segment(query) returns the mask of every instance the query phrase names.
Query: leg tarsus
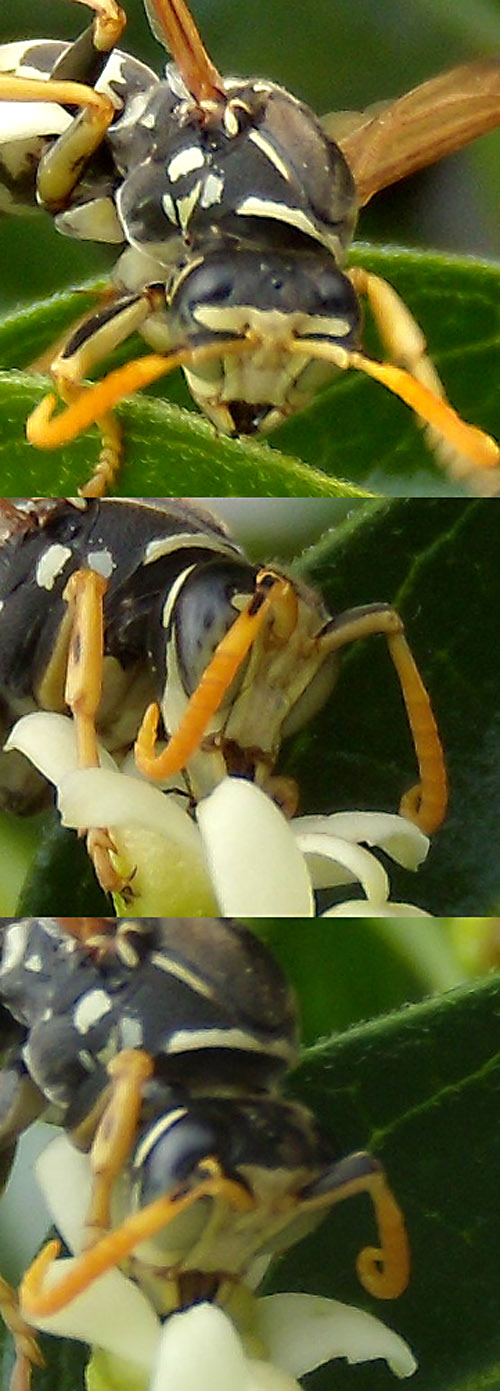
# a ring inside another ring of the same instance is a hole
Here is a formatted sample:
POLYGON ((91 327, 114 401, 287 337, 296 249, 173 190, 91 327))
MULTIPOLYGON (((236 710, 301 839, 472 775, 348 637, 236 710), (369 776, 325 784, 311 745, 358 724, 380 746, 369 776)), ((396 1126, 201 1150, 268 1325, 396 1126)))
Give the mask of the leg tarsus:
POLYGON ((45 1362, 37 1342, 34 1332, 21 1316, 18 1298, 15 1291, 4 1279, 0 1277, 0 1312, 14 1340, 16 1352, 16 1360, 10 1385, 10 1391, 29 1391, 31 1383, 31 1370, 33 1366, 44 1367, 45 1362))

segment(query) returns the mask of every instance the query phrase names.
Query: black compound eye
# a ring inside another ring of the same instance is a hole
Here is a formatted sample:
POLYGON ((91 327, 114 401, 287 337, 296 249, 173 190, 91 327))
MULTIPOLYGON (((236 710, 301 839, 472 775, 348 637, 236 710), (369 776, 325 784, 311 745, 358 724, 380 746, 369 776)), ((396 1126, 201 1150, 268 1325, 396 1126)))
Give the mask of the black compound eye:
POLYGON ((191 315, 195 321, 199 310, 205 306, 232 306, 234 302, 238 303, 237 290, 237 277, 231 257, 218 255, 206 259, 185 277, 179 289, 177 308, 182 316, 191 315))
POLYGON ((167 1117, 167 1128, 158 1134, 158 1122, 153 1125, 148 1136, 144 1137, 136 1155, 136 1162, 140 1179, 140 1205, 146 1204, 181 1187, 193 1174, 202 1160, 215 1152, 217 1143, 215 1132, 207 1123, 184 1114, 176 1122, 167 1117), (143 1155, 149 1139, 151 1146, 148 1153, 143 1155))

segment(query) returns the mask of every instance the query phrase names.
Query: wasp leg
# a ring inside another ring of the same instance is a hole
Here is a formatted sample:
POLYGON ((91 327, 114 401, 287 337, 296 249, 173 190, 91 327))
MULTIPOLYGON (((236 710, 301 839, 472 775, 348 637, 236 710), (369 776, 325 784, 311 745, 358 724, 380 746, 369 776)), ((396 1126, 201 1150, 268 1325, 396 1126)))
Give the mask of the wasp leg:
POLYGON ((300 1194, 300 1198, 306 1210, 333 1206, 338 1202, 361 1193, 368 1193, 373 1200, 381 1247, 367 1247, 359 1253, 356 1265, 359 1281, 369 1293, 379 1298, 396 1298, 407 1288, 410 1270, 410 1257, 408 1239, 402 1213, 390 1189, 383 1169, 377 1160, 368 1152, 357 1152, 341 1160, 300 1194))
MULTIPOLYGON (((73 331, 51 363, 50 369, 60 395, 67 405, 72 403, 77 411, 91 389, 82 385, 82 380, 107 356, 133 333, 139 330, 149 316, 165 303, 164 290, 155 286, 147 288, 140 294, 115 297, 85 317, 73 331)), ((113 484, 122 460, 122 441, 120 428, 111 411, 105 410, 95 418, 101 432, 102 445, 97 465, 91 478, 81 492, 84 497, 102 497, 113 484)), ((33 415, 28 423, 28 437, 40 447, 44 447, 46 440, 42 429, 35 440, 30 430, 33 415)))
POLYGON ((109 53, 119 42, 126 26, 127 20, 125 12, 114 0, 73 0, 73 2, 84 4, 86 8, 92 10, 96 17, 93 24, 93 40, 95 48, 100 52, 109 53))
POLYGON ((420 783, 403 797, 399 811, 425 832, 431 833, 439 828, 444 818, 447 805, 447 779, 441 742, 429 698, 406 640, 402 621, 398 613, 387 605, 370 605, 349 610, 329 622, 317 637, 318 646, 327 654, 361 638, 375 634, 384 634, 400 683, 420 772, 420 783))
POLYGON ((20 1305, 22 1314, 28 1318, 44 1318, 64 1308, 96 1279, 125 1260, 138 1245, 156 1234, 172 1220, 193 1206, 198 1200, 208 1196, 221 1200, 236 1212, 249 1212, 255 1205, 255 1200, 243 1183, 224 1175, 217 1160, 209 1155, 198 1164, 192 1187, 176 1193, 163 1195, 125 1220, 119 1228, 109 1233, 75 1260, 57 1283, 45 1288, 45 1276, 60 1251, 60 1242, 50 1241, 35 1260, 22 1281, 20 1292, 20 1305))
POLYGON ((256 781, 281 810, 287 819, 291 819, 297 814, 299 803, 299 789, 295 780, 290 777, 282 775, 269 775, 265 772, 256 776, 256 781))
POLYGON ((103 576, 92 570, 80 570, 73 573, 65 589, 63 596, 69 607, 71 619, 71 636, 68 654, 65 699, 75 719, 77 735, 79 764, 83 767, 100 766, 95 720, 102 693, 102 658, 104 642, 103 611, 102 600, 108 584, 103 576))
MULTIPOLYGON (((442 402, 446 402, 445 391, 438 375, 426 351, 427 345, 421 329, 405 304, 391 285, 381 278, 360 268, 354 268, 349 271, 349 277, 357 293, 367 298, 380 336, 391 362, 409 372, 413 378, 442 402)), ((418 415, 418 397, 412 405, 425 432, 426 438, 438 461, 450 474, 452 478, 463 481, 483 495, 497 492, 500 486, 500 471, 493 466, 500 464, 500 453, 498 449, 490 451, 492 460, 482 457, 483 452, 479 447, 481 438, 486 441, 488 437, 461 422, 465 432, 454 441, 435 424, 418 415)))
POLYGON ((16 1355, 16 1359, 10 1383, 10 1391, 29 1391, 31 1380, 31 1370, 33 1366, 44 1367, 45 1363, 33 1331, 23 1318, 20 1311, 18 1297, 16 1293, 1 1276, 0 1278, 0 1313, 14 1340, 16 1355))
MULTIPOLYGON (((107 582, 102 576, 91 570, 81 570, 73 573, 63 594, 70 607, 71 633, 68 653, 65 700, 75 719, 79 767, 99 767, 100 763, 95 721, 102 693, 103 629, 103 598, 107 582)), ((90 830, 87 836, 87 848, 100 883, 106 892, 115 892, 123 888, 123 879, 114 871, 109 854, 116 849, 107 829, 97 827, 90 830)))
POLYGON ((89 160, 101 144, 116 114, 115 103, 107 96, 86 84, 96 80, 110 52, 119 41, 126 24, 126 14, 113 0, 78 0, 95 13, 89 46, 85 35, 73 45, 60 61, 50 79, 40 84, 34 83, 32 97, 25 86, 25 100, 50 100, 63 105, 79 106, 83 108, 64 132, 51 142, 39 162, 36 179, 37 194, 40 201, 51 213, 64 210, 89 160), (48 90, 40 92, 40 87, 48 90))
POLYGON ((108 1069, 111 1079, 111 1088, 108 1100, 92 1145, 90 1156, 93 1180, 91 1204, 86 1222, 88 1246, 94 1245, 111 1224, 110 1201, 113 1184, 130 1155, 137 1128, 142 1100, 144 1083, 153 1075, 153 1063, 151 1057, 143 1051, 130 1049, 121 1051, 110 1063, 108 1069))
POLYGON ((198 746, 210 720, 220 706, 229 687, 266 620, 275 621, 281 641, 286 641, 286 636, 296 620, 296 600, 291 583, 272 572, 262 572, 257 575, 255 592, 246 608, 238 616, 219 644, 188 704, 180 725, 161 755, 154 755, 159 715, 159 707, 155 704, 148 706, 135 743, 135 757, 138 768, 148 777, 163 780, 182 769, 198 746))
POLYGON ((82 83, 77 82, 18 77, 10 74, 1 74, 0 79, 0 100, 26 102, 49 102, 83 108, 64 133, 54 140, 40 161, 37 173, 37 189, 40 201, 52 212, 63 210, 80 178, 83 168, 101 143, 116 113, 115 105, 107 96, 82 83))

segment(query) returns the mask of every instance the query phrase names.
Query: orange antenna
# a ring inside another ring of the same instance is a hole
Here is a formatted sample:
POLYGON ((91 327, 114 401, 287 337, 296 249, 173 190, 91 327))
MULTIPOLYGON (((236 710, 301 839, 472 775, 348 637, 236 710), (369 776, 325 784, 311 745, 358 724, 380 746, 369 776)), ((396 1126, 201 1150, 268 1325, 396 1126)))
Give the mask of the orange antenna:
POLYGON ((162 781, 184 767, 198 746, 210 720, 219 708, 230 685, 270 612, 276 610, 283 641, 294 625, 296 618, 296 599, 291 582, 270 572, 262 571, 257 575, 255 592, 245 610, 240 614, 219 644, 187 706, 179 728, 171 738, 165 750, 158 756, 154 753, 159 715, 158 704, 152 704, 147 709, 135 745, 135 759, 140 771, 150 778, 162 781))
POLYGON ((189 91, 197 102, 215 100, 220 103, 221 96, 225 99, 223 79, 209 57, 193 19, 184 0, 146 0, 146 9, 154 34, 161 42, 166 41, 166 45, 174 60, 189 91), (158 24, 154 22, 156 17, 158 24))
MULTIPOLYGON (((404 1219, 400 1208, 388 1184, 384 1171, 377 1161, 373 1161, 372 1170, 351 1178, 334 1187, 305 1200, 303 1205, 306 1210, 328 1208, 339 1202, 362 1193, 368 1193, 373 1203, 381 1247, 369 1247, 362 1249, 357 1258, 356 1267, 358 1277, 364 1289, 377 1298, 390 1299, 399 1297, 407 1287, 410 1274, 410 1249, 404 1219)), ((359 1159, 367 1158, 360 1152, 359 1159)), ((355 1154, 348 1159, 358 1158, 355 1154)))
POLYGON ((429 697, 405 637, 401 618, 395 610, 385 605, 373 605, 363 608, 349 610, 319 634, 318 642, 327 654, 367 636, 380 634, 386 637, 390 654, 398 675, 406 708, 421 780, 401 801, 400 812, 415 823, 425 834, 430 834, 439 828, 445 816, 448 798, 447 778, 442 745, 429 697))
POLYGON ((400 812, 427 834, 431 834, 441 826, 446 813, 448 798, 448 785, 442 745, 428 694, 404 635, 400 632, 387 637, 389 650, 399 678, 419 767, 420 783, 403 797, 400 806, 400 812))
POLYGON ((387 363, 380 363, 367 357, 359 351, 349 351, 337 345, 297 339, 287 340, 287 351, 330 361, 344 371, 351 368, 361 371, 377 380, 401 399, 429 424, 435 428, 454 448, 468 457, 473 465, 479 468, 494 468, 500 464, 500 448, 492 437, 463 421, 449 404, 403 369, 387 363))
MULTIPOLYGON (((193 348, 184 347, 167 355, 148 354, 112 371, 94 386, 83 386, 77 399, 55 416, 57 398, 51 393, 45 396, 29 417, 26 428, 28 441, 39 448, 55 448, 74 439, 90 426, 102 420, 124 397, 131 395, 179 367, 187 368, 231 354, 237 356, 253 351, 256 345, 262 345, 261 337, 250 331, 246 336, 220 342, 212 342, 193 348)), ((375 378, 406 403, 475 467, 490 470, 500 465, 500 448, 492 437, 462 420, 449 404, 403 369, 388 363, 376 362, 358 351, 349 352, 338 345, 286 337, 282 350, 305 357, 325 360, 342 370, 355 369, 375 378)))
POLYGON ((56 416, 57 398, 53 393, 47 394, 29 416, 26 428, 28 441, 39 448, 53 449, 76 438, 86 429, 97 422, 125 397, 131 395, 179 367, 184 367, 220 358, 221 352, 235 354, 252 351, 255 345, 254 336, 203 345, 193 349, 184 348, 167 355, 147 354, 112 371, 93 386, 81 388, 81 394, 56 416))

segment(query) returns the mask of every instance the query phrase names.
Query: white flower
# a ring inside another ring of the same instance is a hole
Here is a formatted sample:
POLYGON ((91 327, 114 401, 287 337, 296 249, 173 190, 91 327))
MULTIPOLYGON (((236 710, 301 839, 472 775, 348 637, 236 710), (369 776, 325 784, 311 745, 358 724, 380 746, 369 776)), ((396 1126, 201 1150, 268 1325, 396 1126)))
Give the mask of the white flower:
MULTIPOLYGON (((43 1330, 90 1343, 94 1350, 88 1377, 90 1391, 109 1391, 117 1385, 129 1391, 219 1391, 301 1391, 295 1378, 339 1356, 351 1363, 383 1359, 398 1378, 410 1376, 416 1369, 416 1361, 404 1340, 372 1315, 334 1300, 296 1293, 273 1295, 255 1300, 255 1325, 252 1331, 252 1344, 260 1343, 263 1356, 249 1354, 227 1314, 204 1302, 171 1317, 163 1327, 149 1303, 136 1285, 116 1269, 99 1278, 57 1315, 38 1320, 43 1330)), ((77 1152, 64 1135, 49 1145, 37 1163, 37 1177, 55 1221, 70 1248, 77 1252, 82 1249, 85 1217, 90 1191, 90 1164, 87 1156, 77 1152)), ((48 1281, 56 1283, 75 1258, 57 1261, 48 1274, 48 1281)))
POLYGON ((364 900, 347 900, 328 910, 328 915, 429 916, 414 906, 389 902, 390 884, 384 867, 365 846, 377 846, 407 869, 416 870, 427 854, 429 839, 405 818, 385 813, 359 812, 300 817, 290 822, 263 791, 246 780, 228 777, 198 805, 196 826, 179 794, 159 790, 136 773, 119 770, 104 750, 101 768, 78 769, 73 721, 67 717, 45 712, 23 717, 12 730, 6 747, 21 750, 57 788, 62 824, 73 828, 107 826, 117 847, 116 865, 125 880, 130 875, 135 911, 141 915, 212 914, 243 916, 315 916, 314 891, 359 882, 365 895, 364 900))

